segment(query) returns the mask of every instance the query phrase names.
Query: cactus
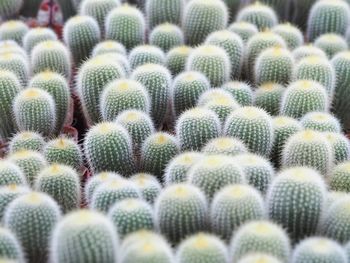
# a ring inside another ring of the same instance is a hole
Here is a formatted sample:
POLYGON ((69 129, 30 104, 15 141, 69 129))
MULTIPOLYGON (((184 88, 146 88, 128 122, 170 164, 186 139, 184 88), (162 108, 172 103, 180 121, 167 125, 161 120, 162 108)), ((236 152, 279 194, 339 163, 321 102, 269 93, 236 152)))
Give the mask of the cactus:
POLYGON ((255 92, 255 106, 261 108, 265 110, 270 114, 274 116, 279 114, 279 111, 280 105, 285 89, 282 85, 274 83, 271 83, 267 82, 259 87, 255 92))
POLYGON ((149 43, 152 45, 157 46, 163 50, 164 52, 168 52, 171 49, 175 47, 180 46, 184 44, 184 36, 182 30, 177 26, 172 24, 166 23, 164 24, 158 25, 158 26, 154 28, 150 34, 149 39, 149 43))
POLYGON ((343 51, 347 51, 348 47, 348 45, 346 41, 342 36, 335 34, 324 34, 317 38, 314 43, 316 47, 320 48, 321 49, 327 54, 328 58, 332 58, 338 53, 343 51))
POLYGON ((307 80, 302 81, 297 81, 290 84, 283 95, 280 109, 280 113, 283 115, 298 119, 300 118, 309 112, 315 111, 324 112, 328 111, 329 103, 328 96, 324 87, 315 81, 307 80))
POLYGON ((329 185, 331 190, 336 191, 350 193, 350 162, 344 160, 344 162, 340 163, 334 167, 333 171, 331 173, 329 181, 329 185))
POLYGON ((284 40, 287 45, 288 49, 293 50, 303 45, 304 41, 304 37, 300 29, 299 29, 295 26, 289 23, 282 23, 284 24, 279 24, 273 27, 271 31, 281 36, 284 40))
POLYGON ((18 14, 23 4, 23 0, 14 0, 16 1, 10 0, 4 0, 6 1, 2 1, 0 7, 0 16, 3 18, 9 18, 18 14))
POLYGON ((23 59, 28 60, 28 56, 25 50, 17 44, 18 43, 12 40, 2 40, 4 41, 0 41, 0 54, 4 54, 8 53, 12 54, 16 54, 20 55, 23 59))
MULTIPOLYGON (((22 195, 26 194, 30 192, 30 188, 24 185, 12 184, 8 184, 10 185, 1 186, 0 189, 0 221, 3 221, 5 211, 7 207, 13 200, 22 195)), ((0 256, 2 256, 1 251, 1 247, 0 250, 0 256)), ((1 245, 1 240, 0 243, 1 245)))
POLYGON ((8 160, 12 162, 18 166, 21 169, 25 176, 27 182, 31 184, 33 183, 35 179, 38 174, 47 164, 46 160, 45 160, 44 156, 37 152, 33 151, 24 150, 20 150, 20 151, 14 153, 8 156, 8 160))
POLYGON ((233 112, 229 115, 224 126, 224 132, 223 132, 226 136, 230 136, 235 137, 241 139, 243 143, 245 143, 249 150, 255 153, 267 156, 270 152, 272 148, 273 144, 273 134, 272 121, 271 116, 267 114, 264 110, 254 107, 241 107, 233 112))
POLYGON ((203 147, 202 152, 207 155, 212 155, 221 154, 225 155, 234 156, 241 154, 247 153, 248 151, 246 147, 241 140, 235 138, 229 137, 217 137, 219 138, 215 138, 210 141, 203 147))
POLYGON ((195 186, 188 184, 174 184, 162 191, 157 199, 155 206, 155 217, 161 232, 169 241, 175 244, 179 242, 187 236, 206 229, 207 221, 207 203, 204 194, 195 186))
POLYGON ((153 230, 154 226, 154 221, 153 208, 145 201, 138 199, 125 199, 116 203, 111 208, 108 213, 108 217, 110 218, 118 232, 118 235, 122 238, 133 232, 140 230, 153 230))
POLYGON ((283 262, 274 257, 270 255, 261 253, 251 253, 246 256, 242 257, 242 259, 237 262, 240 263, 259 263, 263 262, 274 263, 281 263, 283 262))
POLYGON ((325 176, 329 173, 334 161, 333 150, 331 145, 323 134, 319 132, 311 130, 305 130, 297 133, 290 137, 287 141, 283 150, 282 155, 282 167, 305 166, 313 168, 325 176))
POLYGON ((125 47, 120 43, 116 41, 111 40, 107 40, 99 43, 95 46, 92 52, 92 57, 93 57, 104 54, 114 53, 118 53, 122 55, 126 55, 127 52, 125 47))
POLYGON ((111 181, 114 179, 120 179, 121 177, 119 174, 111 172, 101 172, 103 173, 99 173, 90 178, 87 182, 84 189, 84 195, 85 199, 88 204, 91 204, 92 198, 93 195, 96 190, 102 183, 111 181))
MULTIPOLYGON (((198 71, 202 73, 207 77, 210 82, 211 86, 215 87, 219 87, 229 80, 231 73, 231 65, 228 54, 226 52, 223 48, 213 45, 205 44, 196 48, 190 55, 187 61, 186 66, 186 71, 198 71)), ((208 1, 214 1, 210 0, 208 1)))
POLYGON ((23 22, 19 20, 8 20, 10 21, 6 21, 0 25, 0 41, 8 40, 12 40, 16 42, 20 45, 22 45, 24 35, 29 31, 29 27, 23 22))
POLYGON ((177 122, 176 127, 176 132, 180 146, 182 150, 199 150, 210 140, 219 136, 221 132, 221 128, 220 121, 216 114, 210 110, 205 109, 201 108, 193 108, 182 113, 177 122))
POLYGON ((263 4, 259 2, 255 2, 255 4, 249 5, 240 10, 237 15, 236 20, 238 22, 246 22, 254 24, 258 29, 260 31, 269 28, 271 28, 278 24, 278 18, 274 10, 268 6, 263 4))
POLYGON ((89 16, 74 16, 67 21, 64 26, 63 33, 63 38, 65 43, 70 50, 74 59, 75 65, 79 65, 90 56, 91 51, 92 51, 94 46, 100 41, 100 30, 96 20, 89 16))
POLYGON ((258 33, 258 29, 257 28, 254 24, 242 21, 240 22, 236 22, 231 24, 228 28, 230 31, 235 33, 240 36, 244 43, 245 45, 249 39, 254 35, 258 33))
POLYGON ((52 96, 47 92, 41 89, 35 88, 28 88, 21 91, 15 98, 13 104, 13 110, 16 124, 20 131, 31 131, 38 132, 45 136, 50 136, 54 130, 56 123, 57 110, 52 96))
POLYGON ((230 93, 230 92, 223 90, 225 89, 219 88, 212 88, 202 93, 198 99, 197 104, 198 107, 202 107, 208 103, 212 101, 223 99, 231 99, 233 98, 230 93))
POLYGON ((185 0, 146 0, 145 3, 145 7, 146 15, 148 19, 148 24, 150 29, 152 29, 158 25, 168 22, 173 24, 180 25, 181 23, 185 5, 185 0))
POLYGON ((242 64, 243 60, 243 51, 244 45, 242 40, 240 36, 228 30, 223 30, 221 31, 217 31, 210 34, 206 39, 205 43, 208 45, 214 45, 220 47, 226 51, 229 57, 231 66, 231 79, 237 79, 240 77, 242 64))
POLYGON ((31 63, 32 69, 35 74, 40 72, 49 70, 60 74, 64 76, 65 78, 70 79, 71 73, 71 64, 70 53, 66 46, 64 46, 61 42, 52 40, 48 40, 39 43, 32 49, 31 56, 31 63))
POLYGON ((102 184, 97 187, 92 196, 91 202, 89 206, 92 209, 107 213, 116 202, 126 199, 133 198, 141 198, 141 194, 137 187, 131 182, 125 179, 120 178, 116 179, 112 179, 102 183, 102 184))
POLYGON ((253 94, 252 87, 248 84, 244 82, 232 81, 234 82, 230 82, 223 84, 222 89, 231 93, 235 100, 242 106, 251 106, 253 103, 253 94))
POLYGON ((303 116, 300 121, 304 129, 309 129, 322 132, 331 132, 340 133, 341 131, 341 125, 338 119, 332 115, 328 113, 322 112, 309 112, 303 116))
POLYGON ((26 185, 27 181, 24 173, 22 172, 21 167, 10 161, 4 160, 0 160, 0 185, 3 186, 15 184, 16 185, 26 185))
POLYGON ((155 46, 149 45, 139 45, 131 50, 129 56, 129 60, 131 68, 134 69, 140 66, 147 64, 157 64, 164 65, 165 63, 165 56, 163 51, 159 48, 155 46))
MULTIPOLYGON (((13 259, 13 262, 26 262, 23 253, 22 248, 17 238, 12 232, 7 229, 1 226, 0 231, 0 257, 5 259, 4 262, 12 262, 13 259)), ((0 260, 1 263, 3 261, 1 260, 0 260)))
POLYGON ((80 68, 77 79, 77 89, 82 105, 84 111, 89 123, 93 124, 101 120, 99 105, 100 97, 105 86, 109 82, 116 79, 125 77, 125 73, 121 65, 117 62, 105 59, 103 56, 98 56, 89 60, 80 68))
POLYGON ((341 246, 337 243, 332 240, 326 238, 320 237, 312 237, 307 239, 306 239, 299 243, 296 247, 293 253, 292 260, 293 263, 311 262, 334 263, 346 263, 347 261, 345 252, 341 246))
POLYGON ((14 99, 21 89, 20 83, 16 76, 12 72, 8 71, 0 70, 0 95, 1 99, 0 108, 1 110, 0 121, 2 124, 0 128, 0 136, 3 140, 7 140, 14 134, 16 129, 15 124, 13 120, 13 116, 12 105, 14 99))
POLYGON ((60 133, 64 125, 67 118, 68 113, 70 104, 70 89, 68 84, 66 80, 60 75, 53 72, 47 71, 38 74, 33 77, 30 81, 29 86, 42 89, 48 92, 53 98, 55 103, 57 120, 56 119, 56 124, 54 130, 56 134, 60 133))
POLYGON ((117 254, 118 238, 113 224, 104 216, 94 211, 84 210, 78 210, 67 215, 58 223, 53 232, 50 247, 51 253, 50 258, 53 263, 65 262, 68 263, 92 263, 97 262, 112 263, 117 261, 117 254))
POLYGON ((151 116, 154 122, 156 128, 160 127, 163 122, 167 112, 170 98, 171 78, 170 72, 164 67, 160 65, 154 64, 147 64, 137 68, 133 73, 131 77, 132 79, 137 81, 144 85, 150 96, 151 100, 151 116))
POLYGON ((241 107, 231 95, 227 97, 217 98, 213 98, 203 105, 204 108, 211 110, 215 113, 216 113, 219 118, 222 125, 223 125, 230 114, 235 110, 241 107))
POLYGON ((321 177, 321 175, 314 170, 304 167, 294 167, 283 171, 277 176, 269 188, 267 196, 267 209, 270 219, 284 227, 293 241, 298 241, 305 237, 315 234, 326 199, 326 192, 325 184, 321 177))
POLYGON ((35 192, 31 192, 20 196, 10 203, 5 212, 4 221, 4 225, 15 234, 21 244, 26 256, 27 262, 45 262, 47 259, 49 240, 54 227, 61 217, 61 213, 57 204, 51 197, 43 193, 35 192))
POLYGON ((232 234, 242 225, 249 221, 263 219, 265 215, 265 211, 264 202, 260 193, 251 186, 237 184, 235 185, 228 185, 217 193, 214 198, 210 208, 210 221, 212 229, 215 233, 223 238, 228 242, 231 238, 232 234))
POLYGON ((105 25, 106 39, 116 40, 117 41, 124 45, 127 50, 130 50, 138 45, 145 43, 145 32, 146 28, 144 15, 141 11, 134 7, 125 4, 112 10, 107 16, 105 25))
POLYGON ((304 58, 311 56, 315 56, 325 58, 327 58, 327 56, 325 52, 321 49, 311 44, 307 44, 309 45, 303 45, 295 49, 294 49, 292 53, 294 57, 296 62, 298 62, 304 58))
POLYGON ((336 33, 341 35, 345 34, 346 30, 350 23, 350 9, 348 3, 345 1, 338 1, 340 0, 333 1, 323 0, 315 3, 310 10, 307 25, 307 30, 306 34, 309 42, 313 42, 316 38, 323 34, 328 33, 336 33))
POLYGON ((149 203, 153 205, 156 199, 161 191, 162 187, 161 185, 155 176, 148 174, 143 173, 140 173, 133 175, 130 179, 136 186, 139 190, 141 193, 143 199, 149 203))
POLYGON ((208 262, 224 263, 228 262, 228 252, 226 247, 224 243, 220 239, 213 235, 204 233, 199 233, 186 238, 179 246, 176 256, 176 262, 181 263, 185 263, 189 262, 194 263, 210 263, 208 262))
POLYGON ((125 176, 130 175, 135 171, 135 166, 132 154, 132 141, 127 131, 119 124, 111 122, 103 122, 92 127, 87 134, 85 138, 84 145, 85 155, 91 168, 92 168, 94 172, 104 172, 102 171, 118 172, 125 176))
POLYGON ((171 72, 173 76, 175 76, 179 74, 183 71, 185 70, 186 62, 189 55, 193 49, 191 47, 185 46, 177 46, 179 47, 175 47, 170 50, 169 51, 166 56, 166 65, 170 72, 171 72))
MULTIPOLYGON (((342 198, 347 197, 349 196, 347 192, 329 191, 327 194, 326 198, 326 202, 325 207, 329 207, 333 204, 339 200, 344 199, 342 198)), ((328 212, 326 210, 322 212, 324 213, 328 212)))
POLYGON ((259 190, 264 196, 275 175, 275 172, 270 162, 266 159, 258 155, 250 153, 241 154, 234 157, 234 159, 243 171, 247 182, 258 190, 259 190))
POLYGON ((290 256, 291 248, 288 236, 282 228, 276 224, 268 221, 258 220, 260 221, 254 221, 247 223, 239 228, 236 233, 233 237, 231 241, 230 248, 230 256, 232 260, 231 262, 237 262, 244 257, 250 254, 255 253, 265 253, 274 257, 284 262, 287 262, 290 256))
POLYGON ((232 184, 236 184, 245 183, 245 176, 241 168, 235 163, 235 159, 229 156, 221 155, 208 155, 210 156, 205 156, 196 162, 187 173, 188 178, 188 182, 193 185, 199 187, 206 196, 209 201, 213 200, 214 195, 227 185, 232 184))
POLYGON ((257 58, 255 64, 254 73, 255 77, 255 81, 257 84, 274 83, 278 83, 282 85, 288 84, 291 80, 293 72, 294 66, 294 59, 290 51, 286 49, 278 47, 269 48, 261 52, 257 58))
POLYGON ((23 40, 23 46, 25 50, 28 54, 30 54, 33 48, 38 44, 44 41, 46 41, 50 40, 55 41, 57 40, 57 36, 55 32, 51 29, 50 28, 38 27, 40 28, 35 28, 31 29, 24 35, 23 40))
POLYGON ((3 71, 9 71, 13 73, 18 79, 20 83, 23 87, 27 85, 28 80, 29 76, 29 66, 27 58, 26 58, 21 55, 22 54, 5 52, 5 53, 0 54, 0 70, 3 71))
POLYGON ((49 166, 41 171, 36 178, 34 185, 35 190, 45 193, 51 196, 57 203, 61 208, 64 213, 76 209, 80 206, 80 180, 79 176, 75 170, 68 166, 55 164, 50 166, 49 166))
POLYGON ((193 46, 201 44, 210 33, 226 28, 228 21, 228 11, 226 6, 223 1, 209 0, 196 0, 188 3, 184 11, 184 15, 182 23, 185 37, 189 45, 193 46))

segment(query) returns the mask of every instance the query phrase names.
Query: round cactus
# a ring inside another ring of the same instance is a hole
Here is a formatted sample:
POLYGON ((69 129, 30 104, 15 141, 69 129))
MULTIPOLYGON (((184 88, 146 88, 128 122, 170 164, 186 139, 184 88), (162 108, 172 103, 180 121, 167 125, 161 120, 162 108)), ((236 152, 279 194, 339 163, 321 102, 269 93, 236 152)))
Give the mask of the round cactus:
POLYGON ((342 36, 335 34, 324 34, 317 38, 314 43, 316 47, 320 48, 321 49, 325 52, 330 59, 334 57, 334 55, 335 55, 340 52, 345 51, 348 49, 348 45, 346 41, 342 36))
POLYGON ((229 137, 217 137, 219 138, 215 138, 210 141, 203 147, 202 152, 207 155, 213 155, 220 154, 224 155, 235 156, 241 154, 247 153, 248 151, 246 147, 241 140, 235 138, 229 137))
POLYGON ((196 187, 189 184, 174 184, 162 191, 157 199, 155 206, 155 212, 156 222, 158 222, 159 228, 162 234, 170 241, 175 244, 177 243, 187 236, 203 230, 206 228, 207 222, 207 203, 204 194, 196 187))
POLYGON ((240 22, 236 22, 231 24, 228 28, 230 31, 235 33, 241 37, 244 43, 248 43, 246 42, 254 35, 258 33, 258 29, 257 28, 254 24, 242 21, 240 22))
POLYGON ((158 25, 168 22, 169 23, 180 25, 181 23, 185 5, 185 0, 147 0, 145 4, 145 9, 148 20, 149 28, 152 29, 158 25))
POLYGON ((215 87, 219 87, 229 80, 231 72, 231 65, 228 54, 226 52, 223 48, 209 44, 205 44, 198 47, 191 52, 186 64, 186 71, 197 71, 203 73, 207 77, 210 82, 211 86, 215 87))
POLYGON ((193 108, 182 113, 177 122, 176 128, 176 132, 180 146, 182 150, 201 150, 204 145, 210 140, 219 136, 221 132, 221 128, 220 121, 216 114, 210 110, 205 109, 201 108, 193 108))
POLYGON ((305 80, 301 81, 297 81, 290 84, 283 95, 281 104, 280 113, 283 115, 298 119, 308 113, 313 111, 326 112, 329 106, 329 100, 325 88, 318 83, 310 80, 305 80))
POLYGON ((221 88, 212 88, 202 93, 200 97, 198 98, 197 105, 198 107, 202 107, 208 103, 212 101, 223 99, 228 99, 226 98, 232 99, 232 95, 227 91, 221 88))
POLYGON ((95 173, 105 171, 118 172, 124 175, 130 175, 135 171, 135 166, 132 154, 132 141, 127 131, 119 124, 111 122, 103 122, 92 127, 87 134, 85 138, 84 145, 85 155, 91 168, 92 168, 95 173))
MULTIPOLYGON (((1 226, 0 231, 0 257, 5 259, 4 262, 7 262, 7 260, 11 263, 13 259, 13 262, 26 262, 24 258, 24 257, 21 245, 17 239, 17 238, 12 232, 7 229, 1 226)), ((1 263, 3 261, 1 260, 0 260, 1 263)))
MULTIPOLYGON (((0 189, 0 221, 3 221, 3 216, 4 218, 5 211, 9 204, 15 199, 20 196, 28 193, 31 191, 29 187, 16 184, 8 184, 10 185, 1 186, 0 189)), ((0 247, 0 256, 2 256, 1 253, 2 249, 0 247)), ((1 240, 0 243, 1 245, 1 240)))
POLYGON ((237 262, 244 257, 250 254, 255 253, 265 253, 274 257, 282 261, 288 261, 290 256, 291 248, 288 236, 282 228, 274 223, 267 221, 261 221, 254 221, 247 223, 240 227, 236 233, 233 237, 231 241, 230 248, 230 256, 233 262, 237 262))
POLYGON ((158 46, 160 48, 165 52, 166 52, 175 47, 180 46, 184 44, 184 36, 182 30, 177 26, 172 24, 166 23, 164 24, 159 25, 153 29, 149 37, 149 43, 152 45, 158 46))
MULTIPOLYGON (((346 192, 332 191, 328 191, 328 192, 326 196, 326 200, 325 207, 329 207, 333 204, 339 200, 343 199, 344 197, 348 197, 349 195, 350 194, 346 192)), ((324 209, 323 214, 327 213, 326 209, 325 211, 324 209)))
POLYGON ((14 0, 16 1, 10 0, 6 0, 2 2, 1 1, 0 10, 0 16, 4 18, 9 18, 19 13, 20 10, 23 4, 23 0, 14 0))
POLYGON ((99 262, 112 263, 117 261, 117 254, 118 238, 113 224, 104 216, 94 211, 84 210, 78 210, 67 215, 58 223, 53 232, 50 246, 51 254, 50 259, 55 263, 65 262, 68 263, 90 263, 99 262))
POLYGON ((18 43, 12 40, 2 40, 4 41, 0 41, 0 54, 15 54, 20 55, 23 59, 28 60, 28 56, 25 50, 17 44, 18 43))
MULTIPOLYGON (((8 40, 12 40, 16 42, 20 45, 22 45, 24 35, 29 31, 29 27, 23 22, 19 20, 10 20, 1 24, 0 29, 0 41, 8 40)), ((6 2, 9 0, 5 0, 6 2)), ((19 0, 16 0, 13 2, 17 1, 19 0)))
POLYGON ((232 81, 234 82, 229 82, 224 84, 222 87, 223 90, 228 91, 241 106, 251 106, 253 103, 253 94, 252 87, 248 84, 244 82, 232 81))
POLYGON ((134 7, 125 4, 112 10, 107 16, 105 25, 106 39, 116 40, 117 41, 124 45, 127 50, 130 50, 136 46, 141 44, 145 42, 145 32, 146 28, 144 15, 141 11, 134 7))
POLYGON ((3 71, 9 71, 13 73, 18 79, 20 83, 23 87, 27 85, 28 80, 29 76, 29 68, 28 59, 22 55, 18 53, 11 53, 6 51, 5 53, 0 53, 0 70, 3 71))
POLYGON ((47 92, 41 89, 35 88, 28 88, 21 91, 15 98, 13 104, 13 110, 16 124, 20 131, 31 131, 38 132, 45 136, 50 136, 54 130, 56 125, 56 115, 57 110, 52 96, 47 92))
POLYGON ((350 162, 348 161, 344 161, 346 162, 341 163, 334 167, 333 171, 331 173, 329 181, 330 190, 343 192, 350 193, 350 162))
POLYGON ((258 253, 251 253, 246 256, 242 257, 242 259, 237 262, 240 263, 258 263, 262 262, 275 263, 281 263, 283 262, 277 259, 277 258, 272 256, 268 254, 258 253))
POLYGON ((202 43, 209 34, 215 31, 221 30, 226 28, 228 21, 228 11, 226 6, 223 1, 209 0, 196 0, 188 3, 184 11, 184 17, 182 22, 184 31, 185 37, 189 45, 194 46, 202 43))
POLYGON ((298 241, 307 236, 314 234, 318 225, 324 204, 326 199, 325 184, 320 175, 315 171, 309 168, 303 167, 294 167, 283 171, 277 176, 269 188, 267 196, 267 208, 269 216, 272 220, 285 228, 290 235, 291 239, 298 241))
POLYGON ((92 52, 92 56, 95 57, 93 56, 103 55, 101 54, 117 53, 122 55, 126 55, 127 52, 125 47, 120 43, 116 41, 111 40, 107 40, 99 43, 95 46, 92 52))
POLYGON ((41 42, 50 40, 54 41, 57 40, 57 36, 55 32, 51 29, 50 28, 38 27, 40 28, 35 28, 31 29, 24 35, 23 40, 23 46, 25 50, 28 54, 30 54, 32 50, 37 44, 41 42))
POLYGON ((194 263, 210 263, 208 262, 224 263, 228 262, 228 252, 226 247, 224 243, 220 239, 213 235, 203 233, 199 233, 189 237, 182 242, 179 246, 176 256, 176 262, 181 263, 185 263, 189 262, 194 263))
POLYGON ((328 113, 322 112, 309 112, 303 116, 300 121, 304 129, 309 129, 322 132, 333 132, 340 133, 341 131, 341 126, 339 120, 335 117, 328 113))
POLYGON ((155 46, 149 45, 139 45, 131 50, 129 56, 129 60, 131 68, 134 69, 140 66, 147 64, 158 64, 163 65, 165 62, 165 56, 163 51, 159 48, 155 46))
POLYGON ((208 155, 210 156, 205 156, 196 162, 187 173, 188 178, 188 182, 196 186, 203 191, 206 196, 208 200, 212 200, 215 194, 227 185, 232 184, 236 184, 245 183, 245 177, 243 172, 241 168, 235 163, 235 159, 233 157, 222 155, 208 155))
POLYGON ((270 114, 275 116, 279 114, 280 106, 280 105, 285 89, 282 85, 274 83, 266 83, 262 85, 255 91, 255 106, 261 108, 265 110, 270 114))
POLYGON ((225 239, 226 241, 230 240, 233 233, 242 225, 249 221, 263 219, 265 215, 265 211, 264 202, 259 192, 252 187, 245 185, 236 184, 227 186, 218 192, 215 196, 211 204, 210 213, 210 221, 213 232, 225 239))
POLYGON ((231 95, 227 97, 223 97, 213 98, 203 105, 204 108, 211 110, 215 113, 216 113, 220 120, 222 125, 223 125, 230 114, 235 110, 241 107, 231 95))
POLYGON ((162 187, 158 180, 155 176, 148 174, 142 173, 138 173, 140 174, 136 174, 131 177, 130 178, 131 182, 133 182, 139 190, 141 192, 142 198, 148 202, 149 203, 153 205, 156 199, 161 191, 162 187))
POLYGON ((22 246, 28 262, 46 261, 47 259, 49 241, 54 227, 61 217, 61 213, 57 204, 51 197, 45 194, 36 192, 31 192, 20 196, 10 203, 5 212, 4 221, 4 225, 15 234, 22 246))
POLYGON ((295 26, 289 23, 285 23, 277 25, 276 26, 272 28, 272 32, 277 34, 281 36, 284 39, 287 46, 290 50, 293 50, 303 45, 304 41, 304 37, 300 29, 299 29, 295 26))
POLYGON ((173 76, 175 76, 179 74, 183 71, 185 70, 186 62, 190 54, 193 49, 191 47, 183 45, 184 46, 181 46, 175 47, 170 50, 169 51, 166 56, 166 65, 168 69, 169 69, 173 76))
POLYGON ((3 186, 15 184, 16 185, 26 185, 27 181, 24 173, 20 167, 14 163, 10 161, 4 160, 0 160, 0 185, 3 186))
POLYGON ((325 52, 322 49, 318 48, 311 44, 306 44, 308 45, 303 45, 295 49, 294 49, 292 53, 294 57, 296 62, 298 62, 304 58, 311 56, 316 56, 324 58, 327 58, 327 56, 325 52))

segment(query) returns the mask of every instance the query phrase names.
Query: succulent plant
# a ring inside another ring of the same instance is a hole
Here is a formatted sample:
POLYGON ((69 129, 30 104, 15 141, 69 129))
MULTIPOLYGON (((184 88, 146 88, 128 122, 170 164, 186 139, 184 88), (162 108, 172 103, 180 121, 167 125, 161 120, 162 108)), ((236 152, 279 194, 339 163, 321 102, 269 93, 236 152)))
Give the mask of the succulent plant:
MULTIPOLYGON (((23 22, 19 20, 9 20, 1 24, 0 29, 0 41, 8 40, 12 40, 16 42, 20 45, 22 45, 24 35, 29 31, 29 27, 23 22)), ((4 1, 6 2, 1 4, 1 7, 9 1, 7 0, 4 1)), ((19 0, 15 0, 14 2, 13 0, 13 4, 17 2, 19 0)), ((2 13, 1 9, 0 12, 2 13)))
POLYGON ((152 29, 158 25, 162 24, 167 22, 179 25, 181 24, 185 5, 185 0, 146 0, 145 3, 145 10, 148 20, 149 28, 152 29))
POLYGON ((116 41, 110 40, 107 40, 100 42, 94 47, 92 51, 92 57, 104 54, 114 53, 118 53, 122 55, 126 55, 127 52, 125 47, 120 43, 116 41))
POLYGON ((162 188, 161 184, 160 183, 156 177, 152 175, 143 173, 139 173, 130 177, 130 180, 134 183, 141 193, 143 199, 147 201, 149 203, 153 205, 156 199, 160 193, 162 188))
POLYGON ((1 226, 0 231, 0 257, 5 259, 4 260, 4 261, 9 260, 9 262, 21 262, 25 262, 24 256, 21 245, 18 240, 16 236, 10 231, 7 229, 1 226))
POLYGON ((238 22, 235 22, 231 24, 228 28, 230 31, 235 33, 241 37, 244 43, 248 43, 246 42, 250 39, 249 38, 258 33, 258 29, 254 24, 242 21, 238 22))
POLYGON ((248 83, 236 81, 232 81, 232 82, 225 83, 222 87, 223 90, 228 91, 241 106, 251 106, 253 103, 253 92, 252 88, 248 83))
POLYGON ((346 41, 342 36, 335 34, 329 33, 331 34, 326 34, 322 35, 316 39, 314 43, 316 47, 317 47, 321 49, 327 54, 328 58, 332 58, 338 53, 343 51, 347 51, 348 47, 348 45, 346 41))
POLYGON ((50 40, 54 41, 57 40, 57 36, 55 32, 52 29, 43 27, 40 27, 31 29, 24 35, 23 40, 23 47, 28 54, 30 54, 32 50, 37 44, 41 42, 50 40))
POLYGON ((329 185, 331 190, 336 191, 350 193, 350 163, 349 161, 345 161, 341 163, 334 167, 333 171, 331 173, 329 180, 329 185))
POLYGON ((206 155, 213 155, 220 154, 225 155, 236 156, 240 154, 248 153, 247 147, 244 144, 241 140, 231 137, 217 137, 219 138, 215 138, 210 141, 203 147, 202 152, 206 155))
POLYGON ((193 49, 191 47, 183 45, 184 46, 181 46, 175 47, 168 51, 166 55, 166 65, 169 70, 172 74, 174 76, 178 75, 179 74, 183 71, 185 70, 187 58, 188 58, 190 54, 193 49))
MULTIPOLYGON (((303 34, 300 29, 292 24, 288 23, 282 23, 284 24, 279 24, 275 26, 272 28, 272 32, 277 34, 281 36, 284 39, 287 46, 290 50, 294 50, 299 47, 303 45, 304 41, 304 37, 303 34)), ((277 0, 282 3, 283 3, 283 1, 277 0)))
POLYGON ((263 109, 267 111, 270 115, 274 116, 278 115, 280 110, 280 106, 285 89, 282 85, 275 83, 271 83, 267 82, 259 87, 259 88, 255 90, 255 106, 263 109))
POLYGON ((171 49, 175 47, 180 46, 184 44, 184 36, 182 30, 177 26, 173 24, 167 23, 163 23, 165 24, 161 24, 154 28, 150 34, 149 39, 149 43, 152 45, 158 46, 160 48, 165 52, 167 52, 171 49))

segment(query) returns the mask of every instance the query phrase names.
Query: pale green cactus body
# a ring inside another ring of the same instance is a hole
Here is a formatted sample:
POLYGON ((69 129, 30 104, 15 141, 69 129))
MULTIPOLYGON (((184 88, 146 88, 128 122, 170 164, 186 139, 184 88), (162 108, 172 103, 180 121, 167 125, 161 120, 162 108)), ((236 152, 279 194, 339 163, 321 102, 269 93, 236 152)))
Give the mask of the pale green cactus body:
POLYGON ((279 114, 280 106, 285 89, 282 85, 274 83, 266 83, 262 85, 255 91, 255 106, 259 107, 265 110, 270 114, 273 116, 275 116, 279 114))

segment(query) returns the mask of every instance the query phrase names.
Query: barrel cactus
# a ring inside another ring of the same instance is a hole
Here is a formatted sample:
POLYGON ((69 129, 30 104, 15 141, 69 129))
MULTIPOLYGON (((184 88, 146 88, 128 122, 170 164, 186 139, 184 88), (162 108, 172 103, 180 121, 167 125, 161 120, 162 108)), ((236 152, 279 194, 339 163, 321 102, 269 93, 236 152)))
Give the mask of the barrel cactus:
POLYGON ((13 136, 9 144, 9 152, 12 153, 22 150, 26 150, 35 151, 41 152, 44 147, 45 143, 44 139, 39 133, 27 131, 23 131, 25 132, 19 132, 13 136))

